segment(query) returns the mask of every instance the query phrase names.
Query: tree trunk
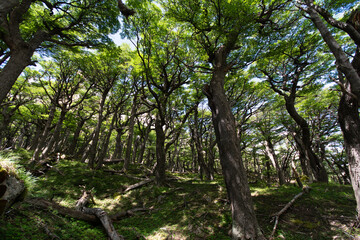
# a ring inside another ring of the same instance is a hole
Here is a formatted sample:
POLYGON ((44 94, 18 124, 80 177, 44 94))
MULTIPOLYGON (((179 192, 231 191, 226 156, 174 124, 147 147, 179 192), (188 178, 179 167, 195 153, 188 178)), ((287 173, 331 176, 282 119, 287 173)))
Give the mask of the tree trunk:
POLYGON ((64 109, 62 109, 61 113, 55 128, 53 135, 45 148, 42 153, 41 159, 42 158, 47 158, 49 154, 53 149, 54 145, 58 140, 59 142, 60 132, 62 127, 67 111, 64 109))
POLYGON ((163 128, 164 125, 158 112, 158 114, 156 117, 155 123, 156 141, 156 157, 157 163, 155 171, 156 182, 159 186, 164 184, 166 179, 165 168, 166 161, 165 142, 166 137, 163 128))
POLYGON ((198 114, 197 107, 194 112, 194 121, 193 134, 195 145, 197 152, 198 161, 199 165, 202 168, 200 169, 201 175, 201 180, 203 175, 202 173, 205 173, 206 180, 211 180, 210 172, 207 165, 206 165, 204 157, 204 152, 202 144, 202 140, 199 133, 198 129, 199 127, 198 118, 198 114))
POLYGON ((305 151, 306 156, 308 159, 310 163, 311 169, 314 174, 315 178, 315 180, 319 182, 323 182, 327 183, 328 181, 328 176, 326 170, 321 162, 319 158, 314 152, 312 148, 310 129, 310 128, 308 124, 305 119, 300 116, 295 108, 294 97, 290 96, 291 97, 285 97, 286 103, 285 103, 287 111, 300 128, 301 132, 301 137, 300 139, 305 151))
POLYGON ((135 117, 137 107, 136 104, 136 95, 135 95, 133 100, 133 104, 131 110, 130 119, 129 117, 128 132, 127 144, 126 148, 125 159, 123 169, 124 167, 124 171, 127 171, 129 167, 131 160, 131 154, 134 131, 135 117))
POLYGON ((358 219, 360 219, 360 125, 359 112, 358 110, 359 106, 357 100, 345 93, 344 93, 340 100, 338 112, 339 120, 342 132, 344 137, 345 149, 347 157, 349 164, 349 170, 350 174, 351 182, 354 192, 357 204, 358 219))
POLYGON ((94 131, 94 136, 92 139, 91 145, 89 149, 88 158, 88 165, 90 168, 94 168, 95 160, 97 152, 97 148, 100 134, 101 127, 103 120, 103 114, 105 102, 107 95, 110 89, 103 91, 99 109, 99 113, 96 127, 94 131))
POLYGON ((204 86, 204 92, 207 96, 212 113, 212 118, 219 150, 220 160, 227 190, 231 206, 232 216, 232 239, 265 239, 258 224, 254 210, 245 170, 242 162, 240 149, 236 131, 235 120, 225 93, 224 87, 224 83, 227 65, 226 60, 227 54, 224 47, 220 47, 215 53, 214 68, 210 86, 204 86))
POLYGON ((112 158, 113 159, 121 159, 122 157, 123 148, 122 139, 121 139, 123 134, 123 130, 119 128, 117 128, 116 131, 117 131, 115 147, 114 152, 112 158))
POLYGON ((147 140, 148 140, 149 135, 151 130, 152 120, 150 120, 147 127, 146 128, 143 136, 142 136, 143 138, 141 143, 138 157, 137 161, 138 163, 142 163, 144 162, 143 159, 144 154, 147 140))
POLYGON ((73 137, 71 144, 67 151, 67 154, 70 154, 74 156, 76 152, 77 145, 82 128, 84 125, 86 120, 82 119, 80 119, 82 120, 78 123, 75 131, 73 137))
POLYGON ((266 137, 265 142, 265 151, 269 158, 274 168, 276 169, 279 181, 279 184, 282 185, 285 183, 285 178, 282 170, 280 166, 279 165, 277 157, 272 143, 270 138, 268 137, 266 137))
POLYGON ((105 159, 108 148, 108 147, 110 140, 111 134, 114 128, 114 125, 117 120, 117 112, 115 112, 112 118, 110 126, 106 135, 105 136, 105 140, 104 138, 102 147, 103 146, 100 153, 98 158, 97 167, 95 168, 99 169, 102 167, 104 159, 105 159))
POLYGON ((32 159, 31 161, 34 162, 38 161, 40 158, 40 154, 46 143, 47 138, 48 138, 51 126, 52 120, 54 119, 55 115, 56 108, 54 104, 51 103, 50 109, 49 116, 46 122, 45 127, 42 134, 41 133, 40 139, 37 145, 33 154, 32 159))
POLYGON ((309 178, 309 182, 312 183, 313 181, 313 175, 310 167, 309 160, 306 156, 305 150, 302 143, 300 138, 296 132, 294 132, 292 133, 296 144, 296 148, 298 149, 299 154, 299 158, 301 167, 303 174, 309 178))
POLYGON ((1 69, 0 76, 0 102, 1 104, 4 100, 19 76, 26 67, 31 64, 31 58, 35 50, 35 49, 29 47, 26 47, 15 50, 11 50, 12 53, 10 58, 3 69, 1 69))

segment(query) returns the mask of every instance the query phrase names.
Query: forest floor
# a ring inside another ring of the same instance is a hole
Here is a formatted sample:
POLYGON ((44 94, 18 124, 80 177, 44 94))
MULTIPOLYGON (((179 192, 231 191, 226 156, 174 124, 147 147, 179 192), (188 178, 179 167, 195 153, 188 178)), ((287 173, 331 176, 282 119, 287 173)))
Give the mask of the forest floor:
MULTIPOLYGON (((227 200, 226 189, 220 175, 213 181, 202 181, 194 174, 168 173, 169 180, 167 187, 160 187, 150 183, 140 188, 124 192, 126 187, 141 181, 137 179, 143 177, 145 173, 138 169, 131 169, 127 174, 112 174, 103 170, 108 169, 119 171, 122 167, 118 165, 107 166, 101 170, 89 170, 85 164, 68 160, 61 160, 43 175, 34 178, 33 187, 28 194, 27 199, 35 199, 42 198, 53 201, 64 206, 73 208, 80 197, 84 188, 91 190, 95 200, 91 207, 103 208, 110 214, 132 209, 133 213, 113 222, 117 232, 126 239, 230 239, 228 233, 231 226, 230 206, 227 200)), ((301 197, 280 217, 274 239, 350 239, 360 232, 353 229, 355 213, 355 202, 351 186, 331 184, 310 184, 311 191, 301 197)), ((56 209, 43 209, 35 207, 26 200, 16 204, 0 220, 0 239, 32 239, 36 240, 47 239, 108 239, 100 224, 93 224, 60 215, 56 209)), ((251 185, 253 200, 258 220, 266 237, 270 236, 274 225, 271 215, 281 210, 301 189, 295 186, 269 187, 264 184, 251 185)))

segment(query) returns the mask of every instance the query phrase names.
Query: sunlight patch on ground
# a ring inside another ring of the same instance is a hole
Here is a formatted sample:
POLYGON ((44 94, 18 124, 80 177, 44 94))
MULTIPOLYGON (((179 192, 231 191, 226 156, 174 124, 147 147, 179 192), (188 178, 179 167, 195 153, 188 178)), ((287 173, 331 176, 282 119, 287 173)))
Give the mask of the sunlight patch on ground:
POLYGON ((177 225, 167 225, 169 226, 162 227, 152 235, 147 236, 146 239, 149 240, 156 240, 169 239, 178 240, 187 239, 187 236, 178 231, 179 226, 177 225))

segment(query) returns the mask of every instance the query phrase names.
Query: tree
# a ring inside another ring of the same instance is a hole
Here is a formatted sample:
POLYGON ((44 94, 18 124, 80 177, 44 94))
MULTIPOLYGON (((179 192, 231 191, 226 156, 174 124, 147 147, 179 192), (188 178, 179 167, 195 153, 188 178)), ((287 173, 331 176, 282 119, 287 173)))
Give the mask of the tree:
POLYGON ((257 36, 257 28, 260 22, 265 23, 270 19, 272 13, 283 6, 284 1, 272 1, 269 5, 265 5, 264 1, 182 1, 171 0, 163 1, 170 16, 183 23, 192 34, 188 41, 190 46, 200 50, 200 57, 198 61, 202 63, 202 67, 209 70, 211 78, 208 84, 204 85, 203 92, 207 97, 212 113, 212 118, 219 150, 221 164, 229 198, 231 203, 233 224, 232 229, 232 239, 260 239, 264 238, 258 225, 252 204, 250 192, 241 156, 235 122, 224 88, 227 73, 235 66, 239 68, 244 67, 256 57, 256 44, 253 36, 257 36))
POLYGON ((118 19, 118 9, 115 1, 108 0, 99 2, 95 0, 85 1, 78 0, 74 1, 42 0, 13 0, 0 4, 0 63, 2 66, 0 73, 1 84, 0 91, 0 103, 2 102, 19 76, 26 67, 36 63, 32 58, 35 51, 40 50, 45 51, 56 50, 56 46, 65 46, 69 47, 78 46, 88 46, 97 45, 101 42, 110 42, 107 34, 116 32, 120 26, 118 19))
POLYGON ((179 99, 183 98, 183 107, 188 109, 177 109, 177 111, 185 113, 179 118, 182 126, 193 108, 186 106, 186 96, 182 88, 184 84, 187 84, 190 78, 191 72, 186 72, 184 64, 179 60, 189 58, 185 44, 180 40, 181 32, 177 30, 175 25, 168 21, 163 21, 161 11, 155 4, 144 2, 143 8, 129 27, 128 34, 135 37, 136 41, 135 45, 141 64, 144 83, 143 92, 147 91, 150 94, 143 94, 143 101, 149 108, 154 110, 156 141, 156 161, 155 175, 157 184, 164 185, 166 178, 166 153, 172 143, 177 141, 181 127, 174 128, 175 131, 170 130, 171 118, 175 111, 172 107, 176 94, 179 99), (172 135, 173 138, 167 144, 166 141, 172 135))
POLYGON ((99 93, 98 100, 99 106, 97 120, 90 146, 88 153, 83 157, 88 159, 89 167, 93 168, 95 163, 96 156, 98 148, 100 133, 102 124, 105 119, 105 113, 106 107, 109 103, 107 100, 109 94, 117 82, 126 79, 129 70, 128 68, 129 52, 126 52, 126 49, 114 48, 110 49, 105 49, 101 52, 95 53, 89 53, 82 64, 82 75, 94 84, 95 88, 99 93))
POLYGON ((315 87, 325 71, 328 71, 327 65, 321 65, 320 63, 330 62, 328 55, 322 53, 322 49, 318 45, 319 38, 316 34, 308 32, 309 24, 301 19, 294 22, 294 27, 289 34, 282 38, 281 41, 276 42, 270 46, 270 52, 273 52, 273 56, 265 52, 265 57, 257 63, 260 69, 274 91, 284 98, 286 110, 297 125, 294 136, 299 146, 299 151, 302 151, 308 160, 316 181, 324 182, 328 182, 327 172, 320 158, 315 152, 313 148, 311 128, 305 117, 300 113, 296 107, 296 103, 297 99, 308 92, 315 87))
MULTIPOLYGON (((358 107, 359 109, 360 85, 360 53, 357 49, 351 64, 348 57, 321 18, 320 15, 331 25, 347 33, 356 45, 358 48, 360 45, 360 33, 357 28, 357 9, 347 23, 335 20, 330 13, 310 0, 306 0, 300 3, 298 7, 307 13, 315 26, 319 31, 323 39, 336 59, 339 74, 339 78, 338 82, 343 92, 339 105, 338 112, 340 125, 344 138, 345 147, 349 164, 350 176, 357 203, 358 220, 360 217, 360 158, 360 121, 358 107)), ((340 5, 335 5, 335 7, 345 7, 340 5)))

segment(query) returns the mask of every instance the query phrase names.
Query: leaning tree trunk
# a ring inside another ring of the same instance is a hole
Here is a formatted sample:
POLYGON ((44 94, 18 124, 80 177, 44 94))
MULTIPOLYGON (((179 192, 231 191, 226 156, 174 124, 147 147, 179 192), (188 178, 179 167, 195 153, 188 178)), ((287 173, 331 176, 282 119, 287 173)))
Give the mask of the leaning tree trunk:
POLYGON ((41 158, 42 158, 46 159, 53 149, 56 142, 59 141, 60 137, 60 134, 63 124, 67 111, 67 110, 63 108, 61 112, 57 123, 52 137, 51 138, 44 150, 43 150, 41 158))
POLYGON ((16 49, 12 50, 12 54, 9 60, 3 69, 1 69, 0 76, 0 82, 1 86, 0 91, 0 103, 2 103, 5 98, 10 91, 17 79, 25 68, 32 63, 31 58, 33 54, 35 49, 28 47, 26 47, 22 49, 16 49))
POLYGON ((235 120, 225 93, 224 86, 225 75, 227 70, 226 58, 227 54, 224 47, 222 47, 215 53, 214 68, 212 78, 209 86, 204 86, 204 92, 207 96, 212 113, 212 118, 219 150, 220 160, 228 195, 230 201, 232 214, 232 239, 265 239, 258 224, 254 210, 245 170, 242 162, 238 139, 236 132, 235 120))
POLYGON ((51 103, 49 115, 48 119, 47 119, 45 127, 42 134, 40 135, 40 139, 35 149, 32 157, 31 162, 35 163, 35 162, 39 161, 42 150, 45 146, 46 142, 47 137, 48 138, 51 126, 52 120, 54 119, 55 115, 56 108, 54 104, 52 103, 51 103))
POLYGON ((301 131, 301 143, 304 148, 306 156, 309 161, 311 169, 314 172, 315 180, 319 182, 323 182, 328 183, 328 175, 325 168, 321 162, 319 158, 314 152, 312 148, 310 129, 309 125, 304 118, 299 115, 295 107, 294 97, 291 96, 286 98, 285 97, 286 103, 285 102, 286 109, 289 114, 299 127, 301 131))

